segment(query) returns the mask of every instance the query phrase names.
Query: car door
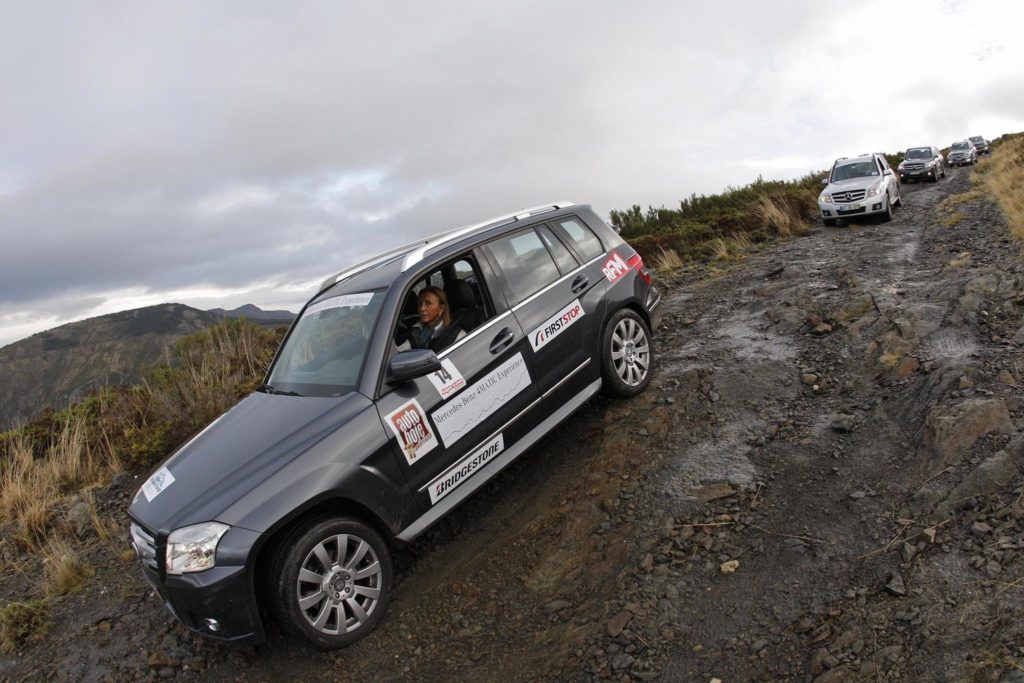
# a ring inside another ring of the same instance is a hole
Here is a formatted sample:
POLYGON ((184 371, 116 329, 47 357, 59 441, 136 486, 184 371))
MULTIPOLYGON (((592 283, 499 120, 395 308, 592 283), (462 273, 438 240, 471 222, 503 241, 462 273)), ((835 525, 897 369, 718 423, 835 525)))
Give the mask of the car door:
POLYGON ((494 277, 477 253, 458 257, 474 264, 477 289, 488 305, 481 307, 489 316, 463 338, 437 353, 442 370, 396 386, 385 385, 376 403, 380 417, 389 433, 401 466, 423 512, 437 505, 525 433, 528 424, 516 419, 537 397, 527 358, 526 337, 499 290, 497 297, 492 294, 494 277))
POLYGON ((558 387, 572 395, 586 376, 582 373, 590 359, 588 334, 593 321, 600 318, 601 282, 586 273, 584 267, 546 225, 523 229, 490 241, 486 246, 487 252, 502 279, 507 297, 520 326, 527 336, 531 364, 535 372, 537 392, 543 397, 558 387))

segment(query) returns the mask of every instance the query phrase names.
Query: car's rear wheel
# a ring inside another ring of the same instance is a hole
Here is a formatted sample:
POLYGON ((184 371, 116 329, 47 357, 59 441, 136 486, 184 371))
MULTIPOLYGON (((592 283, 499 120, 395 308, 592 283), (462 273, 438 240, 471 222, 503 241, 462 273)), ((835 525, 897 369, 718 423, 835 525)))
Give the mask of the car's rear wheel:
POLYGON ((603 387, 607 394, 622 397, 635 396, 644 390, 650 382, 654 359, 654 352, 648 325, 634 310, 624 308, 615 313, 606 325, 602 340, 602 369, 603 387))
POLYGON ((352 644, 372 632, 382 617, 389 599, 393 568, 387 544, 374 529, 352 517, 314 518, 293 530, 277 549, 272 569, 272 609, 280 624, 294 635, 321 649, 338 649, 352 644))

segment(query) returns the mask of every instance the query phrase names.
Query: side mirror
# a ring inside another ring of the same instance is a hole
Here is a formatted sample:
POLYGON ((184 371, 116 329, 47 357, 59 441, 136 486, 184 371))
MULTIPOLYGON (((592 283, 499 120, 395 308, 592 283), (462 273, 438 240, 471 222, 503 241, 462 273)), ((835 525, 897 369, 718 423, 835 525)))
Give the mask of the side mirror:
POLYGON ((827 177, 823 178, 822 177, 821 183, 823 186, 827 186, 829 181, 827 177))
POLYGON ((891 168, 887 169, 886 168, 883 174, 883 175, 887 176, 891 176, 894 175, 894 174, 891 168))
POLYGON ((387 383, 392 384, 400 384, 442 369, 441 363, 433 350, 425 349, 418 349, 399 353, 392 358, 388 366, 388 376, 387 383))

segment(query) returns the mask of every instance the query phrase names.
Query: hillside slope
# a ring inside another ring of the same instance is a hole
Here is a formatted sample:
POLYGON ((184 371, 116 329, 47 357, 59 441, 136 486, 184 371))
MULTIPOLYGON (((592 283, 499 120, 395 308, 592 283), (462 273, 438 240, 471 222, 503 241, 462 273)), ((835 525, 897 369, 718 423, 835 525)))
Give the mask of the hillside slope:
POLYGON ((160 360, 169 346, 182 337, 222 322, 223 316, 178 304, 162 304, 116 313, 67 324, 32 336, 4 347, 0 352, 0 430, 9 428, 17 422, 34 418, 47 406, 60 408, 87 395, 89 391, 104 384, 132 384, 139 381, 142 367, 160 360))

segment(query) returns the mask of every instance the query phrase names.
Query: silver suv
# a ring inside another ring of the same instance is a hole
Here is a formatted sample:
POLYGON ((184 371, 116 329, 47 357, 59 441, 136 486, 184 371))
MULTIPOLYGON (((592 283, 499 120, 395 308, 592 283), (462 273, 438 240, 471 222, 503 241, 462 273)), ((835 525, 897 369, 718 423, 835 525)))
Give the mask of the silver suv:
POLYGON ((977 159, 977 153, 976 149, 972 143, 966 140, 960 140, 952 143, 948 157, 948 166, 973 165, 977 159))
POLYGON ((849 158, 845 157, 836 160, 827 178, 822 181, 826 187, 817 200, 824 226, 834 226, 839 219, 877 214, 886 222, 892 219, 894 208, 901 205, 901 195, 898 179, 883 155, 877 152, 849 158))

